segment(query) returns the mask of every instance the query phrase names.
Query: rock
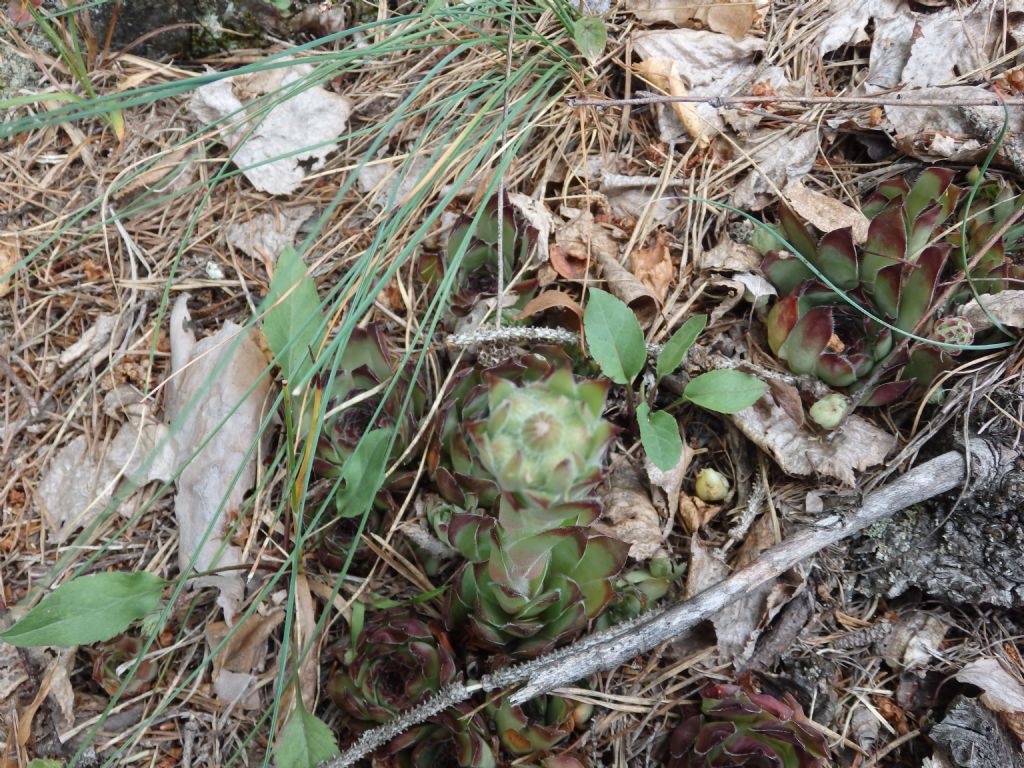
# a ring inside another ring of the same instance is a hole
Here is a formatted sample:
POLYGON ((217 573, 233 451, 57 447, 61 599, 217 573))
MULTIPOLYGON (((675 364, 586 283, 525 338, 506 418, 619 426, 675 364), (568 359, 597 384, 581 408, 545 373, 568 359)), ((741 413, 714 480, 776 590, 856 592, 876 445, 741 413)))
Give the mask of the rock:
MULTIPOLYGON (((279 21, 277 12, 267 0, 125 0, 117 13, 111 43, 112 50, 122 50, 145 35, 158 32, 138 46, 131 49, 132 53, 153 58, 182 57, 195 58, 239 47, 253 48, 261 45, 266 35, 279 21)), ((114 14, 114 3, 105 3, 91 10, 94 35, 99 42, 104 40, 114 14)))

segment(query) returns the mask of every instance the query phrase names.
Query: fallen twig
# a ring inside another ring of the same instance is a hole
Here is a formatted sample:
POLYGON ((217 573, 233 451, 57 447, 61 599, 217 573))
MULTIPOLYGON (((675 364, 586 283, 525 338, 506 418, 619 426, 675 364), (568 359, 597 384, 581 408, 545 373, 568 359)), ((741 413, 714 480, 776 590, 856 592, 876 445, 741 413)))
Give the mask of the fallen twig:
POLYGON ((949 99, 903 97, 897 94, 859 97, 825 96, 762 96, 748 95, 726 96, 681 96, 645 95, 622 99, 609 99, 566 97, 566 104, 570 107, 593 107, 602 108, 654 104, 683 103, 707 103, 717 108, 733 105, 756 104, 795 104, 799 106, 822 105, 851 105, 917 107, 948 107, 1019 106, 1024 105, 1024 99, 1015 97, 1003 98, 996 96, 957 100, 949 99))
POLYGON ((452 685, 419 707, 392 722, 364 733, 357 742, 337 758, 323 764, 323 768, 341 768, 354 764, 398 734, 448 706, 465 700, 478 691, 488 691, 524 684, 509 699, 515 705, 598 672, 613 669, 632 658, 678 636, 768 580, 775 578, 810 556, 906 508, 964 484, 969 479, 982 486, 1002 474, 1019 454, 994 442, 976 437, 968 443, 967 452, 951 451, 918 466, 891 483, 868 495, 860 508, 829 516, 761 554, 757 561, 692 598, 670 608, 583 638, 570 646, 529 662, 499 670, 476 683, 452 685))

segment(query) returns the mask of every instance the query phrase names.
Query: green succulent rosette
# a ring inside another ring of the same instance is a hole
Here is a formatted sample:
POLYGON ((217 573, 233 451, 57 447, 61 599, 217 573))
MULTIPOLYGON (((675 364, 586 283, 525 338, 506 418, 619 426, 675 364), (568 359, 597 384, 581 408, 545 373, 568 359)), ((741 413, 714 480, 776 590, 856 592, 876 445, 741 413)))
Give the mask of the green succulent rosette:
POLYGON ((446 500, 459 507, 492 507, 503 493, 515 499, 518 507, 578 501, 589 497, 601 480, 605 453, 613 435, 613 427, 601 417, 607 392, 607 383, 576 380, 564 355, 545 356, 532 354, 483 371, 467 369, 453 387, 441 416, 438 445, 432 456, 432 472, 439 491, 446 500))
MULTIPOLYGON (((123 635, 112 640, 100 643, 94 647, 92 676, 95 682, 112 697, 126 680, 118 670, 125 668, 125 675, 143 651, 144 643, 139 637, 123 635)), ((149 691, 158 673, 157 663, 145 659, 138 667, 131 678, 126 684, 122 696, 129 697, 149 691)))
POLYGON ((313 470, 318 477, 336 478, 362 438, 368 431, 379 428, 395 429, 397 433, 392 458, 396 459, 412 442, 425 409, 426 393, 418 381, 413 381, 409 372, 398 368, 399 359, 380 326, 373 325, 354 329, 342 353, 334 378, 325 394, 325 417, 316 447, 313 470), (397 381, 389 394, 385 394, 391 381, 396 376, 397 381))
POLYGON ((578 526, 557 528, 533 534, 510 534, 496 522, 487 518, 479 518, 473 539, 475 549, 463 551, 474 557, 460 568, 448 593, 446 616, 449 627, 464 634, 473 646, 524 658, 544 653, 572 639, 602 612, 615 595, 614 581, 626 560, 629 544, 610 537, 590 534, 586 528, 578 526))
POLYGON ((360 634, 350 661, 341 660, 341 666, 328 681, 327 692, 336 705, 356 721, 367 726, 387 722, 455 680, 457 670, 448 636, 438 624, 424 619, 407 609, 396 609, 375 613, 369 618, 360 634))
POLYGON ((373 755, 371 761, 373 768, 493 768, 497 765, 484 720, 479 714, 474 714, 468 705, 460 704, 447 710, 419 725, 413 727, 392 740, 387 746, 373 755))
POLYGON ((550 751, 590 719, 593 709, 592 705, 574 702, 562 697, 553 695, 541 695, 533 698, 520 707, 511 705, 506 697, 497 704, 489 704, 487 710, 501 745, 512 755, 519 756, 550 751))
MULTIPOLYGON (((897 330, 911 332, 937 341, 973 339, 973 329, 932 315, 940 286, 955 270, 966 271, 977 254, 981 259, 970 270, 970 281, 979 292, 999 292, 1020 270, 1008 258, 1024 249, 1024 224, 1003 226, 1024 203, 1024 198, 998 177, 985 178, 968 208, 966 191, 952 183, 956 171, 928 167, 910 184, 904 177, 883 181, 863 203, 862 210, 870 221, 865 243, 856 245, 850 228, 837 229, 818 238, 794 212, 782 205, 775 233, 783 236, 802 258, 780 248, 776 236, 759 231, 753 242, 765 255, 761 269, 780 294, 766 321, 769 346, 793 373, 814 375, 833 387, 847 387, 869 376, 893 349, 893 331, 850 304, 844 296, 897 330), (815 270, 829 280, 831 287, 821 280, 815 270), (959 222, 966 221, 966 237, 959 222)), ((891 362, 893 372, 903 367, 902 380, 882 384, 869 395, 866 406, 893 403, 916 384, 926 385, 949 364, 957 350, 917 341, 905 356, 891 362)), ((953 304, 971 296, 966 288, 953 298, 953 304)), ((938 307, 939 315, 951 307, 938 307)))
POLYGON ((786 693, 784 703, 771 696, 744 691, 739 685, 710 684, 701 691, 701 713, 687 718, 673 732, 670 739, 668 768, 829 768, 831 764, 827 742, 807 719, 793 697, 786 693))

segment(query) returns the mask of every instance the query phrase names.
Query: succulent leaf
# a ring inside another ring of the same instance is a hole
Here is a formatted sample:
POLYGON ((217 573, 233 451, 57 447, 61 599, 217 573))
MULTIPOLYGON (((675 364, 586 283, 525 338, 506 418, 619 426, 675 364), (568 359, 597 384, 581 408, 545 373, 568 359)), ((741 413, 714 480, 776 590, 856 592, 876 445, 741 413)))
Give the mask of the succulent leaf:
POLYGON ((548 751, 564 740, 578 727, 584 724, 592 715, 592 706, 573 702, 555 695, 542 695, 532 699, 521 707, 512 706, 506 697, 497 704, 488 704, 488 711, 502 746, 512 755, 519 756, 548 751))
MULTIPOLYGON (((870 221, 866 243, 858 249, 848 228, 825 233, 816 244, 809 230, 788 207, 779 206, 780 226, 801 256, 822 273, 842 295, 808 275, 810 270, 794 255, 769 251, 761 267, 781 296, 766 316, 767 344, 794 374, 814 374, 833 387, 846 387, 863 379, 892 352, 894 341, 891 331, 867 317, 873 314, 896 329, 927 335, 941 323, 928 315, 942 309, 934 306, 940 283, 949 279, 950 263, 964 270, 974 260, 969 279, 976 292, 1001 291, 1010 276, 1024 277, 1024 269, 1014 266, 1009 256, 1024 251, 1024 224, 1009 228, 998 238, 992 237, 1024 201, 1005 180, 994 176, 982 182, 969 211, 961 202, 961 189, 952 183, 956 172, 934 167, 922 172, 911 186, 904 178, 885 180, 864 202, 861 208, 870 221), (967 237, 950 223, 953 216, 967 221, 967 237)), ((926 344, 917 344, 900 360, 886 363, 894 372, 903 367, 903 381, 878 387, 865 404, 886 404, 905 394, 915 383, 926 384, 952 359, 948 352, 926 344)), ((967 286, 953 298, 953 304, 970 297, 967 286)))
POLYGON ((442 495, 453 504, 466 507, 475 501, 485 508, 492 508, 503 493, 515 499, 518 508, 569 503, 586 499, 601 480, 605 452, 614 434, 611 425, 601 417, 607 383, 575 380, 564 357, 531 355, 482 371, 468 369, 453 386, 440 416, 439 445, 432 452, 430 466, 442 495))
POLYGON ((523 657, 530 657, 551 649, 576 635, 605 608, 615 594, 614 581, 625 561, 629 545, 611 537, 588 534, 585 528, 567 527, 510 539, 510 534, 499 528, 493 529, 490 556, 486 562, 467 563, 460 570, 449 593, 446 614, 450 627, 464 632, 471 643, 479 647, 523 657))
POLYGON ((817 254, 815 259, 825 276, 841 290, 854 290, 859 284, 859 266, 851 227, 845 227, 825 234, 819 242, 817 254))
POLYGON ((736 685, 710 684, 701 691, 701 712, 686 719, 675 729, 670 740, 668 768, 828 768, 830 764, 828 746, 821 734, 815 730, 791 695, 785 694, 785 703, 765 694, 748 693, 736 685))
POLYGON ((374 614, 367 621, 357 641, 355 651, 350 662, 343 662, 329 680, 327 692, 337 706, 365 727, 389 721, 405 710, 455 680, 456 670, 452 649, 447 636, 440 626, 405 609, 395 609, 374 614))
POLYGON ((149 660, 142 660, 131 679, 125 683, 124 676, 144 649, 144 642, 138 637, 123 635, 112 640, 98 644, 94 649, 93 668, 92 674, 94 681, 113 697, 124 683, 125 689, 122 696, 126 698, 145 692, 151 688, 158 672, 158 664, 149 660), (127 666, 124 673, 118 672, 123 666, 127 666))
POLYGON ((483 718, 478 714, 474 714, 469 705, 459 704, 404 732, 372 757, 372 768, 446 768, 450 766, 460 768, 496 768, 496 762, 483 718))

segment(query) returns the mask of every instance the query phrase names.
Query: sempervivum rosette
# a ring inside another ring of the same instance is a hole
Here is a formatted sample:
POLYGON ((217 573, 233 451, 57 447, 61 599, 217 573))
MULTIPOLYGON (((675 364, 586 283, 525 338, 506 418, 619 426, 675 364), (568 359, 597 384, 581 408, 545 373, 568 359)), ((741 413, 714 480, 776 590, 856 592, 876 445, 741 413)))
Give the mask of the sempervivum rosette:
POLYGON ((605 453, 614 431, 602 415, 607 389, 606 382, 576 381, 564 356, 530 354, 483 371, 468 369, 453 387, 442 412, 438 446, 431 458, 433 473, 440 492, 450 502, 464 508, 476 501, 483 507, 491 507, 502 493, 516 497, 520 506, 528 504, 549 505, 588 498, 601 480, 605 453))
POLYGON ((670 740, 669 768, 830 768, 829 751, 826 741, 807 719, 791 695, 785 694, 785 703, 768 695, 744 691, 739 685, 710 684, 701 691, 701 714, 689 717, 675 729, 670 740))
POLYGON ((456 679, 456 669, 452 649, 447 636, 440 626, 405 609, 396 609, 372 614, 366 622, 347 663, 343 663, 330 679, 327 690, 332 700, 351 717, 365 725, 388 722, 404 710, 419 703, 456 679))

